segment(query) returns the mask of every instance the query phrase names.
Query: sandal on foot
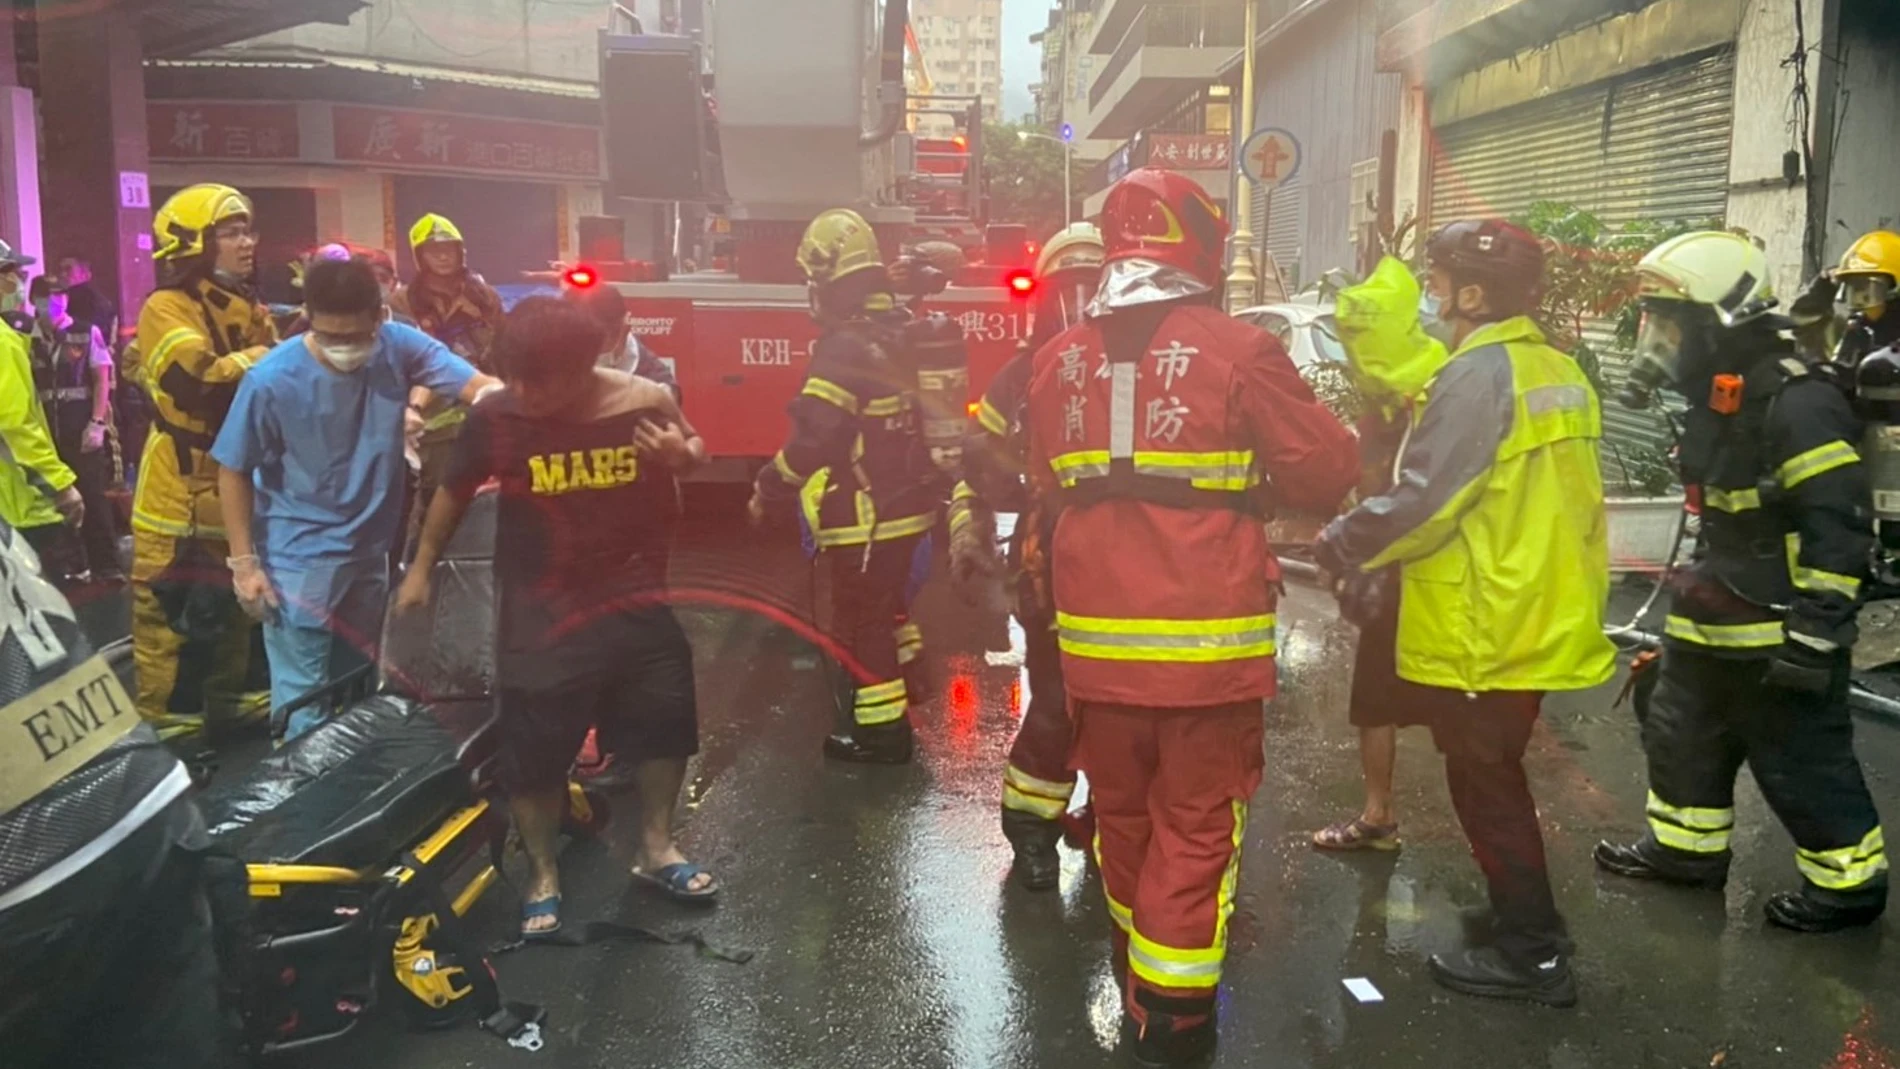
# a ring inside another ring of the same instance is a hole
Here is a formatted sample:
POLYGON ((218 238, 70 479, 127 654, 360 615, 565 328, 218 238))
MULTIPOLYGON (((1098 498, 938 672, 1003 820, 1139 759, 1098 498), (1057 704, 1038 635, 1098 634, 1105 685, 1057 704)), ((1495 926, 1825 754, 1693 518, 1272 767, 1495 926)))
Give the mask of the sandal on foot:
POLYGON ((1312 843, 1316 848, 1337 851, 1348 851, 1365 849, 1382 850, 1395 850, 1401 845, 1397 824, 1383 825, 1371 824, 1360 817, 1348 821, 1334 824, 1313 834, 1312 843))
POLYGON ((521 909, 522 925, 520 932, 523 942, 532 942, 549 937, 560 931, 561 925, 559 913, 562 898, 558 893, 544 898, 524 902, 521 909), (528 921, 550 916, 555 921, 551 926, 540 928, 529 928, 528 921))
POLYGON ((720 890, 718 882, 705 870, 690 862, 681 862, 664 866, 651 873, 636 867, 630 871, 635 882, 650 886, 677 902, 697 905, 715 902, 720 890), (695 891, 692 884, 702 874, 708 875, 708 883, 695 891))

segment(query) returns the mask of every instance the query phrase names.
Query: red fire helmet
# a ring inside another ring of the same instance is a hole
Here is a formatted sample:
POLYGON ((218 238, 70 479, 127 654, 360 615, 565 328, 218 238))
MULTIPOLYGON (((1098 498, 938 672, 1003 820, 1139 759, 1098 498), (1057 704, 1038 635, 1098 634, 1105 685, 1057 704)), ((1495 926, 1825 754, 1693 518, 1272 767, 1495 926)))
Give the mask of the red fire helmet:
POLYGON ((1108 263, 1137 256, 1184 270, 1213 287, 1222 280, 1223 246, 1229 229, 1220 212, 1198 183, 1177 172, 1144 167, 1128 174, 1109 191, 1102 210, 1101 225, 1108 263))

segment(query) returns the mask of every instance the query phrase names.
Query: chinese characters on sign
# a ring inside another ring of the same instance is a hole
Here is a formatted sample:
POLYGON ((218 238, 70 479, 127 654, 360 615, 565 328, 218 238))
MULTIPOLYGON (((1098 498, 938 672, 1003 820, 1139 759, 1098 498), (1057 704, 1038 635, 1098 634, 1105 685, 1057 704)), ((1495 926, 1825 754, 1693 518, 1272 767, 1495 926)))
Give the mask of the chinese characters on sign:
MULTIPOLYGON (((549 179, 599 179, 602 165, 598 130, 587 126, 332 104, 334 155, 311 161, 379 164, 427 170, 446 170, 549 179)), ((163 160, 292 160, 305 158, 297 105, 277 103, 237 104, 212 101, 163 101, 148 104, 148 133, 152 158, 163 160)))
POLYGON ((276 160, 295 159, 301 156, 297 108, 289 104, 233 104, 197 101, 150 102, 147 107, 150 154, 153 159, 180 160, 276 160))
POLYGON ((1226 135, 1208 134, 1179 134, 1157 133, 1148 135, 1147 166, 1175 170, 1226 170, 1230 164, 1230 141, 1226 135))
POLYGON ((598 130, 589 127, 403 110, 338 105, 333 107, 335 155, 338 161, 483 172, 499 176, 524 175, 547 177, 599 178, 601 165, 598 130))

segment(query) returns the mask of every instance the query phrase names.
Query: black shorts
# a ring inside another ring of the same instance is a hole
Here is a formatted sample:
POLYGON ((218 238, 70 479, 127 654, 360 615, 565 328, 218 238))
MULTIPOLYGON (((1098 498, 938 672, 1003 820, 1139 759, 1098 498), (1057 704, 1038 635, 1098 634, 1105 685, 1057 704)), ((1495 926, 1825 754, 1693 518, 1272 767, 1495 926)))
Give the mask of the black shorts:
POLYGON ((1397 616, 1394 611, 1382 615, 1362 629, 1357 650, 1349 706, 1349 723, 1358 728, 1432 726, 1438 709, 1446 704, 1447 691, 1405 680, 1398 676, 1396 666, 1397 616))
POLYGON ((533 654, 509 654, 502 660, 498 721, 501 750, 498 773, 503 789, 512 792, 546 790, 562 786, 589 729, 598 727, 601 749, 627 761, 686 758, 698 753, 696 702, 691 647, 671 610, 644 611, 612 628, 613 641, 603 642, 598 635, 575 637, 558 650, 541 651, 545 661, 565 664, 594 663, 592 670, 547 676, 532 674, 533 654), (578 656, 573 643, 586 643, 590 656, 578 656))

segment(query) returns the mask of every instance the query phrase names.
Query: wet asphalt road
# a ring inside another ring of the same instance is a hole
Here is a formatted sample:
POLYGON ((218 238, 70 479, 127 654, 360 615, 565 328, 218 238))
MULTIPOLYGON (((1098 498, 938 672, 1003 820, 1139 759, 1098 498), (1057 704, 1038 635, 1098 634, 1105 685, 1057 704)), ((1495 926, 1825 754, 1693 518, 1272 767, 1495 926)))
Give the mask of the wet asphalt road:
MULTIPOLYGON (((725 964, 682 948, 624 944, 528 950, 497 959, 506 996, 543 1003, 551 1013, 548 1049, 528 1055, 472 1028, 417 1034, 388 1012, 302 1065, 442 1069, 456 1066, 1005 1069, 1133 1065, 1114 1049, 1119 1009, 1106 958, 1108 917, 1084 857, 1067 849, 1060 891, 1034 896, 1005 882, 1009 853, 997 827, 998 781, 1025 689, 1016 669, 989 663, 984 648, 1008 645, 1002 627, 934 584, 922 600, 936 684, 919 721, 920 760, 901 769, 836 767, 818 754, 830 713, 825 669, 808 644, 772 617, 802 611, 810 580, 796 551, 718 523, 688 539, 676 568, 701 684, 702 753, 690 772, 681 843, 726 886, 718 909, 702 914, 627 888, 632 820, 624 819, 601 841, 570 844, 563 857, 567 923, 602 917, 663 928, 697 927, 720 945, 757 952, 748 965, 725 964)), ((1794 882, 1792 846, 1744 775, 1733 875, 1725 894, 1680 892, 1598 877, 1588 855, 1597 838, 1637 834, 1646 783, 1630 711, 1611 707, 1615 689, 1551 698, 1528 761, 1544 819, 1556 892, 1577 943, 1582 1004, 1572 1012, 1484 1002, 1440 991, 1426 976, 1425 956, 1460 942, 1459 910, 1483 903, 1483 887, 1454 820, 1427 733, 1403 733, 1398 780, 1405 846, 1397 855, 1330 856, 1306 845, 1311 829, 1357 812, 1358 756, 1345 715, 1353 638, 1322 593, 1295 586, 1282 609, 1282 697, 1268 710, 1267 772, 1251 813, 1221 1010, 1220 1067, 1597 1067, 1891 1069, 1900 1063, 1900 962, 1883 944, 1900 933, 1900 919, 1860 933, 1810 938, 1765 929, 1760 902, 1794 882), (1345 977, 1369 978, 1386 1000, 1361 1005, 1341 986, 1345 977)), ((1860 751, 1884 814, 1900 814, 1900 728, 1863 722, 1860 751)), ((477 906, 473 921, 498 942, 515 922, 505 887, 477 906)))

